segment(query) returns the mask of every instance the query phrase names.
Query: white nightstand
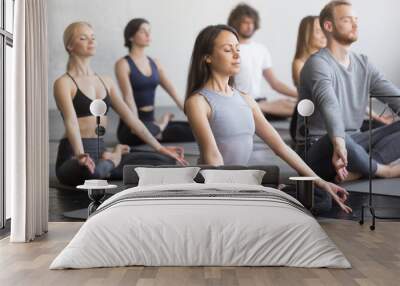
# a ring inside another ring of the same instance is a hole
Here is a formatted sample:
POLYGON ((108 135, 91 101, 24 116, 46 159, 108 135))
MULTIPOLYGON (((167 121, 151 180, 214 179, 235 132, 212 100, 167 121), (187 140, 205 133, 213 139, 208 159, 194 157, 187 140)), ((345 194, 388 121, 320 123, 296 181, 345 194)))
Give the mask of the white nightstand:
POLYGON ((117 185, 113 185, 107 184, 109 185, 102 186, 84 185, 80 185, 76 187, 78 189, 82 189, 87 190, 88 194, 89 199, 90 198, 91 202, 88 207, 88 216, 89 216, 94 212, 95 212, 97 208, 102 202, 105 196, 105 192, 107 189, 111 189, 119 187, 117 185))

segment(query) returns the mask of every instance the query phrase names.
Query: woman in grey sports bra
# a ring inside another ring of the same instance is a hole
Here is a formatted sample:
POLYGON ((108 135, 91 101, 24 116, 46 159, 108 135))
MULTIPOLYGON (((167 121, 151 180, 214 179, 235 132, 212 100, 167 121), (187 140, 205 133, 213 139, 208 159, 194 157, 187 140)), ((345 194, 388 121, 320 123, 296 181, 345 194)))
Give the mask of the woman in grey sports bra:
MULTIPOLYGON (((232 27, 224 25, 216 25, 204 28, 197 36, 192 54, 189 70, 185 104, 185 112, 200 148, 200 160, 202 164, 220 165, 227 164, 236 164, 247 165, 248 161, 253 150, 253 137, 255 133, 280 157, 300 174, 306 176, 318 177, 290 147, 286 145, 275 129, 268 122, 252 97, 233 88, 234 84, 233 76, 238 73, 240 69, 239 38, 236 31, 232 27)), ((315 185, 329 193, 345 212, 353 211, 345 203, 348 194, 346 190, 334 184, 318 178, 315 185)))

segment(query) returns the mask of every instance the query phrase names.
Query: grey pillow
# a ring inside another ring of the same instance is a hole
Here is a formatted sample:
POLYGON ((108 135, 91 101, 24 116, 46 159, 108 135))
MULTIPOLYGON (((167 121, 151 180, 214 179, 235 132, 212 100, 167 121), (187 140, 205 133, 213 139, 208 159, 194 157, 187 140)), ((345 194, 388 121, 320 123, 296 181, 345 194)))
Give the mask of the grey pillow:
POLYGON ((266 172, 261 170, 223 170, 208 169, 200 171, 200 174, 204 177, 205 183, 234 183, 239 184, 258 185, 262 185, 262 180, 266 172))
POLYGON ((138 167, 134 169, 138 175, 139 179, 138 186, 157 185, 173 184, 196 183, 194 179, 201 168, 197 167, 172 168, 158 168, 138 167))

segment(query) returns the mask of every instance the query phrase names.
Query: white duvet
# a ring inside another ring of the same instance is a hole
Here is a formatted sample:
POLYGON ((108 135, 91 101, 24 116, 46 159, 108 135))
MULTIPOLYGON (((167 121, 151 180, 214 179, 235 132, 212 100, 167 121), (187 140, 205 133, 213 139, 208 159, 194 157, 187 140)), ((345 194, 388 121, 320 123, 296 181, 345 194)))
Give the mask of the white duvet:
POLYGON ((138 187, 125 190, 111 197, 100 206, 97 213, 87 220, 72 240, 51 264, 49 269, 105 267, 136 265, 157 266, 279 266, 349 268, 350 264, 313 217, 295 204, 301 204, 291 197, 276 189, 253 185, 223 184, 195 184, 188 184, 138 187), (163 193, 172 190, 187 191, 200 193, 215 192, 231 192, 244 193, 254 191, 263 191, 269 198, 227 196, 223 197, 191 196, 158 197, 126 199, 121 198, 157 192, 163 193))

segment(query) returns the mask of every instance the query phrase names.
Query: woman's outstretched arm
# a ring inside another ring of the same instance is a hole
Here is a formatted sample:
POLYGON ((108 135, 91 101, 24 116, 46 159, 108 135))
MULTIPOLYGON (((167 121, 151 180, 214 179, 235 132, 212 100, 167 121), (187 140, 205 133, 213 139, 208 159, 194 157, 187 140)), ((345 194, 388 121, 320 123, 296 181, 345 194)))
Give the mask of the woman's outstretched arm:
POLYGON ((63 116, 64 123, 66 131, 66 136, 69 142, 72 147, 74 154, 76 158, 81 164, 86 166, 92 174, 95 169, 95 164, 92 158, 87 154, 85 154, 84 150, 77 117, 72 101, 72 93, 76 90, 71 79, 64 75, 55 81, 54 86, 54 95, 57 106, 63 116))
POLYGON ((118 60, 115 65, 115 72, 119 88, 120 88, 123 98, 123 99, 128 106, 132 113, 136 116, 138 115, 137 107, 134 100, 134 93, 129 79, 130 71, 129 66, 125 58, 121 58, 123 59, 118 60))
POLYGON ((189 121, 195 137, 200 149, 201 159, 202 163, 205 164, 215 165, 215 166, 224 164, 222 156, 220 153, 210 126, 209 121, 210 116, 211 112, 211 108, 204 98, 200 95, 196 94, 191 96, 186 100, 185 105, 185 112, 189 121))
POLYGON ((159 62, 160 61, 155 60, 160 77, 160 84, 161 86, 169 95, 180 109, 183 111, 184 107, 184 103, 183 102, 179 97, 175 88, 168 78, 164 69, 159 62))
POLYGON ((72 98, 72 93, 74 89, 72 81, 68 77, 64 76, 56 80, 54 84, 54 95, 56 103, 58 108, 62 114, 66 131, 66 136, 70 143, 72 147, 73 151, 76 156, 84 153, 84 150, 81 138, 77 116, 73 105, 72 98))
POLYGON ((176 147, 165 147, 160 144, 154 136, 150 133, 146 127, 139 118, 132 113, 126 104, 118 94, 117 94, 115 85, 110 77, 105 77, 105 81, 111 98, 111 102, 112 106, 117 113, 128 127, 130 128, 131 132, 135 134, 146 143, 158 152, 171 157, 178 161, 179 164, 185 165, 188 163, 183 159, 182 148, 176 147))
POLYGON ((253 116, 255 121, 256 133, 273 151, 273 152, 299 173, 300 175, 307 176, 317 177, 316 185, 328 192, 345 212, 351 212, 351 208, 345 205, 348 194, 346 190, 332 183, 327 182, 319 177, 302 159, 297 153, 286 144, 274 128, 265 118, 254 99, 244 93, 243 96, 246 101, 251 107, 253 112, 253 116))

